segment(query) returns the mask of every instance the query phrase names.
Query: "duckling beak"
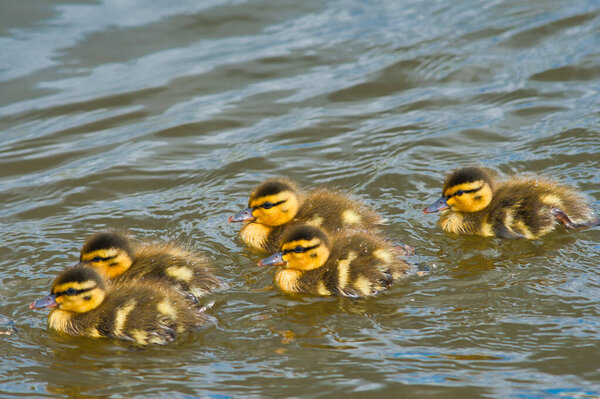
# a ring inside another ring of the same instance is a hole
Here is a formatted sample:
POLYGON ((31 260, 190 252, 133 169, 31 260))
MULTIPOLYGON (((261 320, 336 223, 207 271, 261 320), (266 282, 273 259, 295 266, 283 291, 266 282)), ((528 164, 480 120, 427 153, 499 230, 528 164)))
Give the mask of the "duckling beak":
POLYGON ((250 221, 255 219, 255 218, 252 214, 253 209, 249 207, 234 215, 229 217, 228 220, 230 222, 237 222, 250 221))
POLYGON ((441 197, 435 202, 424 209, 423 210, 424 213, 435 213, 449 208, 446 197, 441 197))
POLYGON ((266 258, 261 260, 258 262, 258 266, 276 266, 282 265, 286 264, 282 257, 284 253, 280 252, 278 252, 266 258))
POLYGON ((50 294, 44 298, 36 300, 30 305, 30 309, 42 309, 47 308, 56 307, 58 304, 55 299, 56 298, 54 294, 50 294))

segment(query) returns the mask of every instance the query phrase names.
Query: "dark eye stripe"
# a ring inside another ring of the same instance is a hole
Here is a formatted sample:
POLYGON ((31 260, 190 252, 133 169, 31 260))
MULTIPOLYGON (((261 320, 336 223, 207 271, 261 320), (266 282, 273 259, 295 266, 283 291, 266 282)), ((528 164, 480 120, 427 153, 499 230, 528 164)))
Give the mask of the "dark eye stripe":
POLYGON ((68 295, 72 296, 73 295, 77 295, 91 290, 97 287, 95 286, 92 287, 83 289, 75 290, 71 294, 67 294, 67 291, 73 288, 70 288, 64 291, 54 293, 55 296, 68 295))
POLYGON ((459 195, 461 195, 466 193, 470 193, 475 192, 480 190, 483 186, 481 186, 481 187, 469 190, 459 190, 453 194, 446 197, 448 199, 449 199, 454 196, 458 195, 458 193, 463 193, 459 195))
POLYGON ((107 261, 116 257, 116 254, 115 256, 103 257, 97 256, 91 259, 90 258, 90 262, 96 262, 101 260, 102 261, 107 261))
POLYGON ((296 251, 297 247, 294 248, 289 250, 285 250, 281 251, 284 255, 288 253, 294 252, 299 253, 303 253, 312 249, 314 249, 320 246, 320 244, 316 244, 316 245, 309 247, 300 247, 301 249, 300 251, 296 251))
POLYGON ((273 207, 281 204, 287 201, 288 200, 283 200, 278 202, 272 203, 267 202, 258 206, 252 207, 253 210, 260 208, 269 209, 273 207), (270 204, 270 206, 267 206, 265 207, 266 204, 270 204))

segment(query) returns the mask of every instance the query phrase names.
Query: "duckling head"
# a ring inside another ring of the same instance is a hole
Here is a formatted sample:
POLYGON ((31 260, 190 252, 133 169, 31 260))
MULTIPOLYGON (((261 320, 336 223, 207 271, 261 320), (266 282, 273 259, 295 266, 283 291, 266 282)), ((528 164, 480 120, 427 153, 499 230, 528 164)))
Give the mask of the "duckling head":
POLYGON ((464 167, 456 170, 449 174, 445 180, 442 192, 442 197, 422 211, 425 213, 434 213, 448 209, 458 212, 476 212, 482 210, 490 204, 493 194, 493 180, 489 173, 484 169, 479 167, 464 167))
POLYGON ((130 268, 134 260, 134 253, 129 240, 127 236, 114 230, 107 230, 96 234, 89 238, 85 243, 81 251, 80 258, 80 262, 85 263, 89 266, 94 268, 106 278, 111 279, 120 275, 130 268))
POLYGON ((236 222, 251 221, 273 227, 282 225, 291 221, 296 215, 300 207, 300 200, 297 188, 294 184, 287 180, 283 179, 269 179, 261 184, 253 190, 249 198, 248 207, 239 213, 228 218, 229 222, 236 222))
POLYGON ((104 281, 100 274, 93 269, 78 264, 74 267, 68 269, 62 273, 54 280, 51 290, 51 294, 41 299, 37 300, 30 305, 31 309, 53 308, 76 313, 84 313, 92 310, 98 307, 104 300, 106 294, 104 281))
POLYGON ((331 253, 330 242, 325 232, 319 228, 306 225, 302 225, 294 228, 283 236, 280 246, 280 250, 271 256, 259 261, 259 266, 267 265, 278 266, 283 266, 287 268, 305 271, 315 269, 324 265, 331 253))

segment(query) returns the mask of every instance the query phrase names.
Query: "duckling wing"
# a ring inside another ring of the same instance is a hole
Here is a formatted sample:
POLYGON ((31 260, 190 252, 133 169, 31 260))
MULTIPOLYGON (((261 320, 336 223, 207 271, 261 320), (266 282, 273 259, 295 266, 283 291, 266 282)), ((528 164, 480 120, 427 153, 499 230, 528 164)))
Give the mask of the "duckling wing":
POLYGON ((159 253, 142 253, 136 261, 129 271, 120 276, 122 280, 134 279, 155 280, 177 287, 178 290, 185 295, 191 295, 193 301, 213 291, 220 286, 219 280, 213 275, 204 258, 198 255, 192 255, 181 252, 177 254, 165 252, 159 253))
POLYGON ((510 239, 516 239, 527 238, 527 236, 522 233, 518 231, 513 230, 506 226, 505 224, 499 223, 494 226, 494 233, 496 237, 510 239))
POLYGON ((512 239, 525 238, 531 239, 547 232, 546 230, 551 229, 554 223, 547 206, 540 200, 539 189, 532 185, 529 181, 519 181, 503 184, 497 191, 490 206, 488 221, 491 224, 493 232, 496 237, 512 239))
POLYGON ((355 298, 374 295, 387 288, 393 283, 394 277, 389 269, 386 270, 378 265, 375 265, 373 270, 365 270, 361 273, 357 272, 353 277, 349 284, 343 287, 338 287, 339 291, 338 295, 355 298))
POLYGON ((361 228, 365 228, 369 229, 384 224, 383 218, 360 201, 352 198, 347 194, 341 192, 318 188, 307 194, 297 215, 296 220, 301 221, 307 224, 323 228, 330 232, 334 232, 344 227, 361 228))

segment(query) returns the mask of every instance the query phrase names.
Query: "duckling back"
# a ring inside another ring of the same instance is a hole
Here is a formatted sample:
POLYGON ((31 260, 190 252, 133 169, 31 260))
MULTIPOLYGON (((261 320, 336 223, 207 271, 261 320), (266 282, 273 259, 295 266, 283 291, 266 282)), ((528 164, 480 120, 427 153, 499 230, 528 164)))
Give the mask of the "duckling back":
POLYGON ((120 281, 135 280, 157 280, 161 283, 171 285, 195 301, 200 297, 216 289, 220 284, 207 265, 207 261, 201 254, 189 250, 177 244, 169 242, 145 243, 134 240, 128 233, 109 228, 92 236, 86 240, 81 252, 80 260, 97 269, 112 283, 120 281))
POLYGON ((353 199, 347 194, 337 191, 333 191, 321 188, 314 190, 307 194, 297 215, 293 222, 300 223, 322 228, 332 234, 336 233, 343 229, 359 229, 370 230, 375 229, 383 224, 383 218, 360 201, 353 199))
POLYGON ((498 185, 492 201, 489 206, 488 219, 486 223, 490 225, 495 236, 505 238, 516 238, 520 237, 531 238, 539 237, 548 233, 556 227, 556 219, 550 211, 554 208, 563 209, 575 222, 583 222, 591 218, 591 210, 583 196, 567 186, 561 185, 549 180, 538 178, 534 179, 521 177, 512 179, 498 185))
POLYGON ((393 282, 406 274, 410 266, 402 259, 403 251, 399 248, 393 247, 383 239, 370 233, 342 230, 331 237, 332 245, 331 252, 328 260, 323 267, 304 272, 298 279, 298 292, 305 292, 317 295, 325 295, 359 297, 373 295, 390 286, 393 282))
POLYGON ((118 277, 116 281, 131 279, 157 280, 162 283, 176 287, 182 293, 195 300, 212 292, 220 286, 220 282, 213 274, 207 265, 207 261, 202 255, 188 250, 174 243, 165 242, 154 244, 139 244, 135 250, 136 260, 128 272, 118 277))

